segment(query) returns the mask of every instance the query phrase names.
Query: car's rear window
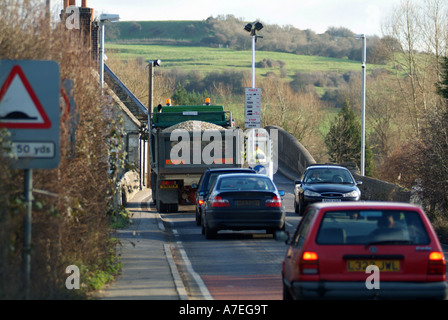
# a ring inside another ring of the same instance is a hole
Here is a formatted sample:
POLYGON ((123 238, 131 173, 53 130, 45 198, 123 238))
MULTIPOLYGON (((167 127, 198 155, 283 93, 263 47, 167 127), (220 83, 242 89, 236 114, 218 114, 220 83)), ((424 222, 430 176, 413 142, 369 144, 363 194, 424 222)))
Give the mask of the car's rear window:
POLYGON ((376 244, 382 244, 401 245, 405 244, 424 245, 429 244, 430 239, 418 212, 412 211, 396 211, 390 210, 376 211, 371 210, 367 211, 340 211, 326 212, 322 218, 316 240, 318 244, 338 245, 345 244, 361 245, 376 244))
POLYGON ((259 175, 255 175, 249 178, 247 177, 225 177, 221 179, 217 187, 218 190, 223 191, 234 191, 238 190, 239 191, 243 190, 248 191, 252 190, 276 191, 275 187, 272 182, 269 178, 259 175))

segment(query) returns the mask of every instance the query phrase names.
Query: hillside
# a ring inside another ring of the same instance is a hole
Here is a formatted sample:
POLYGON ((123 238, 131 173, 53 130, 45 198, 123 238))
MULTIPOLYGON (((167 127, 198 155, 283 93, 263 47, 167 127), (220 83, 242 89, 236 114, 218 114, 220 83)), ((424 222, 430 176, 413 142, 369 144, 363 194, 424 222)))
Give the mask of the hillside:
MULTIPOLYGON (((106 29, 106 40, 118 43, 135 44, 144 44, 202 46, 214 48, 227 48, 237 50, 251 50, 251 36, 242 28, 247 23, 231 15, 225 16, 211 17, 201 21, 124 21, 109 25, 106 29)), ((257 51, 265 51, 289 53, 293 54, 326 57, 355 60, 361 61, 362 42, 354 38, 354 34, 351 30, 341 27, 337 28, 331 27, 323 34, 317 34, 311 30, 301 30, 291 26, 266 25, 258 34, 264 37, 257 42, 257 51)), ((384 64, 388 61, 381 48, 383 39, 371 35, 368 39, 368 63, 384 64)))
POLYGON ((207 27, 205 21, 122 21, 109 26, 106 31, 106 40, 109 40, 121 42, 129 42, 136 43, 140 42, 147 43, 164 43, 172 41, 189 43, 190 45, 199 43, 201 39, 210 35, 210 32, 207 27))

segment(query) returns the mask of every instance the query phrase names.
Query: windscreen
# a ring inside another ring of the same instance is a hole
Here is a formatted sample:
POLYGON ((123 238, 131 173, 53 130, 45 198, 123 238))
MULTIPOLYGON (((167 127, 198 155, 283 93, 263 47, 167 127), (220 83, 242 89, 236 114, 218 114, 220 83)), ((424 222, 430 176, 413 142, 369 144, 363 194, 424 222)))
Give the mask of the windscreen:
POLYGON ((396 211, 390 210, 374 211, 371 210, 367 211, 342 211, 326 212, 323 217, 316 240, 317 244, 358 244, 362 245, 381 244, 395 244, 424 245, 429 244, 430 239, 418 212, 414 211, 396 211))
POLYGON ((313 169, 309 170, 304 178, 304 183, 330 183, 353 184, 354 180, 348 170, 335 168, 328 168, 324 169, 313 169))

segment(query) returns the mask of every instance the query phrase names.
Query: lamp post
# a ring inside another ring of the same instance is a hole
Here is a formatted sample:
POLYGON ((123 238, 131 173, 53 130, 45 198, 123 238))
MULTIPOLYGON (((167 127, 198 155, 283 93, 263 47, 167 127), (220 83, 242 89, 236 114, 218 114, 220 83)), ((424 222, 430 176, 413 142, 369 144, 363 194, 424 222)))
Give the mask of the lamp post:
POLYGON ((101 94, 103 94, 104 76, 104 49, 105 27, 105 23, 110 22, 117 22, 120 18, 118 14, 101 14, 100 17, 100 38, 99 59, 99 64, 100 82, 101 94))
POLYGON ((255 52, 256 42, 257 38, 264 38, 261 36, 256 35, 256 31, 260 31, 263 27, 263 25, 259 22, 252 22, 254 23, 249 23, 245 25, 244 30, 251 33, 252 39, 252 88, 255 88, 255 52))
POLYGON ((160 66, 161 64, 161 60, 150 60, 146 62, 150 63, 149 64, 149 91, 148 112, 148 132, 150 132, 152 123, 153 99, 153 95, 154 87, 153 81, 154 79, 154 67, 160 66))
POLYGON ((161 60, 150 60, 146 62, 148 62, 149 70, 149 86, 148 109, 148 118, 147 122, 148 130, 148 140, 147 166, 146 175, 147 173, 146 182, 146 186, 151 188, 151 166, 150 161, 152 152, 151 151, 151 145, 150 141, 152 122, 153 101, 154 83, 154 67, 161 66, 161 60))
POLYGON ((366 38, 365 34, 356 34, 354 38, 363 40, 362 59, 362 111, 361 120, 362 118, 361 125, 361 175, 364 176, 365 174, 365 114, 366 92, 366 38))

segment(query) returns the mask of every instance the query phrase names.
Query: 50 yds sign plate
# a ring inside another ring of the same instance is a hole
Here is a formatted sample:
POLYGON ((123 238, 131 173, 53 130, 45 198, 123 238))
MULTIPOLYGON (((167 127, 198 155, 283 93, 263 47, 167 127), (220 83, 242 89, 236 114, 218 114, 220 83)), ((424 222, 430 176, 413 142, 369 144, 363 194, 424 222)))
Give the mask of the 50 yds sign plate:
POLYGON ((25 158, 34 158, 49 159, 55 157, 55 144, 52 142, 12 142, 12 152, 13 156, 17 156, 18 159, 25 158))

